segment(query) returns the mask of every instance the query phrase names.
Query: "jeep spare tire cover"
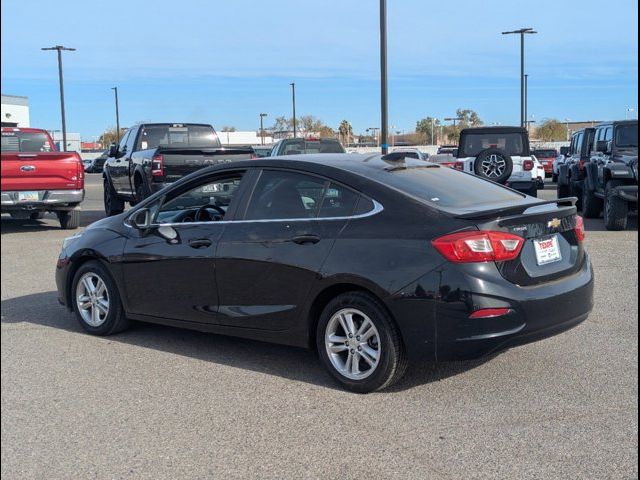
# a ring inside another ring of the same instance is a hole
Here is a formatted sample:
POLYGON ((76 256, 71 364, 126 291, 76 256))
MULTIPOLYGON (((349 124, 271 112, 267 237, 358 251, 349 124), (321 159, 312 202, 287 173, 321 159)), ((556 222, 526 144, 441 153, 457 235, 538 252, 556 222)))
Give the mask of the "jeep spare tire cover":
POLYGON ((506 183, 513 171, 513 161, 510 155, 499 149, 486 149, 478 154, 474 166, 474 171, 476 175, 498 183, 506 183))

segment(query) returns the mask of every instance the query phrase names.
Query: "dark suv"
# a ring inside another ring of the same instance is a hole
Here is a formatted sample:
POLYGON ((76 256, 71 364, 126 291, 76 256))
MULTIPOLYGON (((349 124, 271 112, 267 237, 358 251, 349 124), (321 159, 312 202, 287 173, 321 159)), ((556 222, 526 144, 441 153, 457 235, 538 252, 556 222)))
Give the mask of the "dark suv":
POLYGON ((605 225, 608 230, 624 230, 627 225, 627 218, 630 210, 637 210, 638 198, 638 120, 633 120, 604 123, 596 126, 594 141, 594 148, 589 161, 585 164, 583 188, 583 208, 584 216, 588 218, 597 218, 603 210, 605 225))
POLYGON ((590 159, 593 148, 593 144, 595 136, 596 128, 584 128, 573 133, 569 149, 564 163, 559 167, 558 178, 558 198, 573 197, 577 197, 578 201, 576 204, 578 210, 582 210, 583 183, 585 175, 585 165, 590 159))

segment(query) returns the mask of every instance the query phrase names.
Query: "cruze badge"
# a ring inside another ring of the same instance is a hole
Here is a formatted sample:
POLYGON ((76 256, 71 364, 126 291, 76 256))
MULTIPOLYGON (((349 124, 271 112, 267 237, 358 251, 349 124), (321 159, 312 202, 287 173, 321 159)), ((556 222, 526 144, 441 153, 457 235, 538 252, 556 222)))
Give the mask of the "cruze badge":
POLYGON ((558 228, 562 223, 560 219, 556 218, 555 218, 548 222, 548 227, 551 228, 558 228))

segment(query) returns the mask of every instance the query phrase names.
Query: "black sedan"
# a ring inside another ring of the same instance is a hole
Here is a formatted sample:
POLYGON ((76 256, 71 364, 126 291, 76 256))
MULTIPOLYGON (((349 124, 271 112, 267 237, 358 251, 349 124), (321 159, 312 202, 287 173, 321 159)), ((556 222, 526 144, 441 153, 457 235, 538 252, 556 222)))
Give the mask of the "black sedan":
POLYGON ((409 361, 474 358, 565 331, 586 319, 593 303, 593 270, 583 247, 584 227, 571 198, 547 203, 463 172, 414 159, 385 160, 379 155, 345 155, 335 154, 263 159, 204 168, 155 194, 123 214, 98 221, 65 242, 57 264, 56 278, 60 302, 75 312, 82 327, 91 334, 109 335, 127 328, 129 318, 315 349, 331 374, 347 389, 363 393, 387 387, 402 377, 409 361))

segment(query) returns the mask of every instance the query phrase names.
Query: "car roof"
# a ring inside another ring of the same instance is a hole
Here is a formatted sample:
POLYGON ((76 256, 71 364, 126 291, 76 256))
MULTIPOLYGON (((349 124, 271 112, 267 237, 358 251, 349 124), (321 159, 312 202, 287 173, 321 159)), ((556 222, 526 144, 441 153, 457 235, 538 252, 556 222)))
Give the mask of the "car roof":
POLYGON ((2 132, 15 132, 36 133, 44 133, 48 134, 47 130, 34 128, 16 127, 2 127, 2 132))
POLYGON ((466 128, 461 130, 461 134, 469 133, 478 134, 484 134, 507 133, 527 133, 527 131, 524 127, 504 126, 491 126, 489 127, 476 127, 466 128))
POLYGON ((599 123, 595 128, 600 127, 614 125, 629 125, 638 124, 638 120, 636 119, 628 119, 630 120, 625 120, 611 121, 599 123))

